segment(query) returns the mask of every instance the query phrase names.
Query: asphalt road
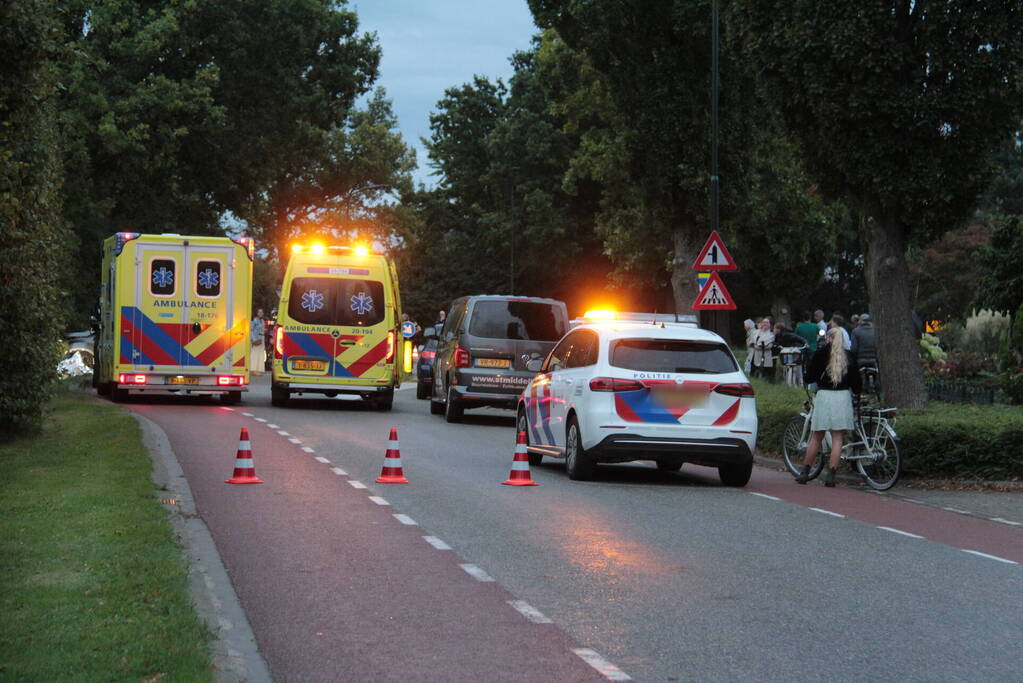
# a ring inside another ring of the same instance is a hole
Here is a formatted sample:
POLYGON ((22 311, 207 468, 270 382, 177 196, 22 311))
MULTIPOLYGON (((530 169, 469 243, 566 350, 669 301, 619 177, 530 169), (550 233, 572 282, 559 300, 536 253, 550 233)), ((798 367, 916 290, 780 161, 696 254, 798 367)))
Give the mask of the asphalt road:
POLYGON ((558 461, 531 468, 536 487, 500 486, 509 473, 514 449, 513 414, 495 410, 467 411, 464 424, 449 425, 414 397, 414 384, 398 392, 393 411, 380 414, 343 400, 296 399, 286 410, 270 407, 267 377, 262 377, 236 409, 155 399, 133 406, 166 430, 276 680, 588 680, 629 676, 636 680, 1018 680, 1023 627, 1023 528, 848 487, 798 486, 785 474, 758 467, 745 490, 722 487, 714 471, 688 465, 679 473, 662 473, 645 463, 601 467, 593 482, 571 482, 558 461), (240 426, 250 430, 256 469, 264 485, 228 486, 240 426), (391 426, 398 428, 407 485, 377 484, 391 426))

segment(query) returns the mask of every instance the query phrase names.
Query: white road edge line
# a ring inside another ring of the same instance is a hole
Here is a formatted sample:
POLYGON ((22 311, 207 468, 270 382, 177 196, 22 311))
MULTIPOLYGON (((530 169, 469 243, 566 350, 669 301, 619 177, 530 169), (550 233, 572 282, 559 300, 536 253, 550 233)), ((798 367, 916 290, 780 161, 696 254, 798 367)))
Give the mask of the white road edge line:
POLYGON ((1019 563, 1015 561, 984 553, 977 551, 965 549, 961 549, 963 552, 1008 564, 1014 565, 1018 565, 1019 563))
POLYGON ((302 441, 296 438, 293 438, 293 437, 288 439, 288 441, 294 444, 298 445, 302 444, 302 441))
POLYGON ((273 429, 278 429, 280 428, 279 425, 267 423, 267 427, 273 429))
POLYGON ((450 546, 440 539, 434 536, 423 536, 423 539, 437 550, 452 550, 451 546, 450 546))
POLYGON ((912 538, 921 539, 925 538, 923 536, 893 528, 884 526, 877 526, 878 529, 901 535, 912 538))
POLYGON ((588 648, 574 648, 573 652, 609 680, 622 681, 634 680, 620 669, 609 662, 595 651, 588 648))
POLYGON ((494 582, 495 580, 479 567, 473 564, 458 564, 464 571, 477 580, 481 582, 494 582))
POLYGON ((997 517, 995 518, 989 518, 989 520, 1000 523, 1015 526, 1023 526, 1023 523, 1017 522, 1002 518, 997 517))
POLYGON ((257 417, 256 416, 255 421, 263 423, 266 423, 267 421, 266 419, 257 417))
POLYGON ((330 464, 330 460, 324 457, 320 456, 316 456, 314 459, 319 462, 323 463, 324 464, 330 464))
POLYGON ((347 472, 344 470, 338 467, 333 467, 332 470, 336 475, 341 476, 347 476, 347 472))
POLYGON ((349 480, 348 482, 353 488, 360 489, 367 489, 366 485, 361 482, 357 480, 349 480))
POLYGON ((249 417, 253 417, 253 413, 243 412, 242 415, 245 416, 249 417))
POLYGON ((839 518, 845 518, 845 515, 838 513, 818 508, 814 507, 809 507, 808 509, 824 514, 832 516, 839 518))
POLYGON ((941 509, 948 511, 960 514, 969 515, 973 514, 968 511, 953 507, 944 507, 941 509))
POLYGON ((403 524, 413 526, 417 524, 412 518, 406 515, 402 514, 394 514, 393 517, 403 524))
POLYGON ((282 430, 278 430, 278 434, 282 436, 288 437, 291 436, 289 432, 282 430))
POLYGON ((771 500, 776 501, 780 501, 781 499, 777 497, 762 493, 754 492, 748 492, 749 494, 771 500))
POLYGON ((524 601, 520 600, 508 600, 508 604, 521 614, 528 620, 536 624, 549 624, 553 623, 551 619, 547 617, 541 612, 524 601))
POLYGON ((302 449, 301 450, 307 453, 313 453, 316 451, 312 448, 308 447, 302 447, 302 449))
POLYGON ((369 496, 369 500, 370 500, 376 504, 382 506, 388 506, 389 502, 385 499, 381 497, 377 496, 369 496))

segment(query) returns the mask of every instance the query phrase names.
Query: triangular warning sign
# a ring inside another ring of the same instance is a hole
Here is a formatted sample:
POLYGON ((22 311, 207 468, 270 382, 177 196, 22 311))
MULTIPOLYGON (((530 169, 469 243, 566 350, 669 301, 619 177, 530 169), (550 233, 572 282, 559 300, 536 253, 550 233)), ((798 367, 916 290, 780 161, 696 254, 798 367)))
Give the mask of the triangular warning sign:
POLYGON ((735 310, 737 307, 733 299, 721 280, 719 273, 712 272, 706 284, 701 290, 692 306, 692 310, 735 310))
POLYGON ((692 266, 693 270, 702 271, 716 270, 731 271, 738 271, 738 266, 725 246, 717 231, 713 231, 692 266))

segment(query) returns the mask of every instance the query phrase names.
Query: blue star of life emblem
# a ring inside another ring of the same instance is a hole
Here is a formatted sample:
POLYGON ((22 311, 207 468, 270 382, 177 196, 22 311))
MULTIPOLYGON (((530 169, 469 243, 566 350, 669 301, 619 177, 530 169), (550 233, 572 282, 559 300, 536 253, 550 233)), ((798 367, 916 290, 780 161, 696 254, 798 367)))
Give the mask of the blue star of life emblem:
POLYGON ((355 311, 358 315, 364 315, 373 310, 373 299, 364 292, 359 292, 359 294, 351 297, 351 310, 355 311))
POLYGON ((323 308, 325 304, 323 294, 314 289, 306 292, 302 296, 302 300, 301 307, 313 313, 323 308))
POLYGON ((170 286, 173 282, 173 278, 174 274, 165 267, 161 267, 160 269, 153 272, 153 283, 160 287, 165 287, 170 286))
POLYGON ((219 275, 211 269, 208 268, 198 274, 198 278, 200 286, 206 289, 211 289, 216 287, 219 282, 219 275))

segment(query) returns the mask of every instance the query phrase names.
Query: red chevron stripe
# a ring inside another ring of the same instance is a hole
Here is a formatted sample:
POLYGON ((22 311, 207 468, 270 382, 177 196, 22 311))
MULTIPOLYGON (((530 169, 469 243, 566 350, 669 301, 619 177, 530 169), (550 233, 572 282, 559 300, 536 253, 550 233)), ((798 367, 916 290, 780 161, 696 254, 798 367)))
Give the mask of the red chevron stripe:
MULTIPOLYGON (((122 315, 121 320, 122 335, 130 341, 135 344, 139 351, 149 358, 155 365, 177 365, 180 361, 166 352, 160 347, 146 336, 139 329, 137 337, 133 340, 133 335, 136 331, 131 319, 122 315)), ((134 361, 130 359, 124 361, 127 363, 133 363, 134 361)))
POLYGON ((204 350, 197 354, 192 354, 204 365, 210 365, 218 358, 229 350, 233 345, 233 330, 228 330, 214 341, 204 350))
POLYGON ((387 341, 386 338, 357 360, 346 368, 356 377, 360 377, 378 362, 386 356, 387 350, 387 341))

